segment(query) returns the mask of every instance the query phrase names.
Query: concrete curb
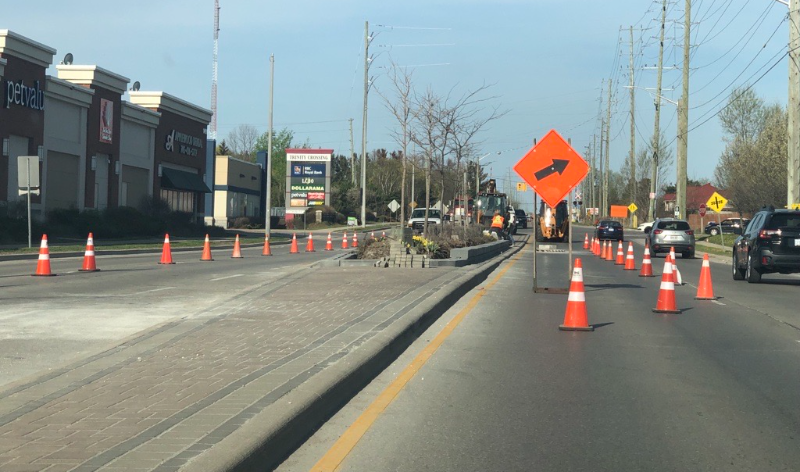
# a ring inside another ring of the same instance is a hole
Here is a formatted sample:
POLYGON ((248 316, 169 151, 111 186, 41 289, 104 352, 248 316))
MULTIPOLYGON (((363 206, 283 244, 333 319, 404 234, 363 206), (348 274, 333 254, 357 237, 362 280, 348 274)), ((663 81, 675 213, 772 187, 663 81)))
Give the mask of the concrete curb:
POLYGON ((278 466, 318 428, 388 366, 437 319, 458 300, 483 281, 504 261, 524 247, 524 243, 502 254, 503 257, 480 264, 449 283, 440 291, 411 310, 403 318, 375 336, 360 347, 298 387, 280 401, 268 407, 221 441, 186 464, 183 470, 192 472, 270 470, 278 466))

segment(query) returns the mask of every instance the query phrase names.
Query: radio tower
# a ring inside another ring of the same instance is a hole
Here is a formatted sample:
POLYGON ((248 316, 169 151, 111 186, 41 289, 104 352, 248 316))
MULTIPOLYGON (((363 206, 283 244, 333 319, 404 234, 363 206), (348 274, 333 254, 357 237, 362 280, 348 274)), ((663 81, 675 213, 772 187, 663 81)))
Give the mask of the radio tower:
POLYGON ((209 135, 210 139, 216 140, 217 136, 217 90, 218 68, 218 49, 219 27, 219 13, 220 9, 219 4, 219 0, 215 0, 214 13, 214 34, 213 57, 212 77, 211 102, 212 117, 211 122, 211 129, 209 135))

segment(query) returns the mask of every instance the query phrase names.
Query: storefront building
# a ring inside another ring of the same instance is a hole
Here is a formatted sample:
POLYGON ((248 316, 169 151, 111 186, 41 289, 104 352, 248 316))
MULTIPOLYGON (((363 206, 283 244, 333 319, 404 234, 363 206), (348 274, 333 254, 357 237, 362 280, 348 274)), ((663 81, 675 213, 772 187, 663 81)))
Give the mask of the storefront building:
MULTIPOLYGON (((0 106, 0 139, 2 143, 2 153, 0 153, 0 205, 7 206, 20 200, 17 163, 18 156, 39 156, 41 161, 43 154, 45 115, 45 97, 46 69, 51 63, 56 50, 8 30, 0 30, 0 58, 2 70, 0 88, 2 95, 2 106, 0 106)), ((32 212, 41 211, 41 195, 32 195, 32 212)))
POLYGON ((120 172, 120 128, 122 95, 126 90, 130 79, 93 65, 57 65, 58 78, 88 88, 94 92, 92 103, 88 111, 86 129, 87 133, 86 152, 90 164, 85 170, 85 207, 101 210, 110 206, 114 207, 119 206, 120 172))
POLYGON ((216 156, 214 195, 214 221, 217 226, 229 228, 237 218, 246 217, 253 219, 260 219, 261 207, 262 167, 258 164, 244 161, 227 156, 216 156))
POLYGON ((158 113, 160 117, 155 131, 154 164, 157 171, 153 179, 153 193, 169 203, 171 210, 192 213, 198 222, 204 221, 205 211, 205 194, 211 192, 207 184, 208 174, 213 174, 213 169, 208 169, 206 164, 207 128, 212 116, 211 111, 200 107, 163 92, 130 91, 130 102, 158 113))
POLYGON ((41 196, 43 209, 47 211, 59 208, 75 208, 82 211, 85 207, 86 164, 87 132, 87 118, 93 99, 94 91, 69 82, 48 76, 46 81, 45 102, 46 111, 45 116, 44 159, 42 167, 42 183, 41 196))

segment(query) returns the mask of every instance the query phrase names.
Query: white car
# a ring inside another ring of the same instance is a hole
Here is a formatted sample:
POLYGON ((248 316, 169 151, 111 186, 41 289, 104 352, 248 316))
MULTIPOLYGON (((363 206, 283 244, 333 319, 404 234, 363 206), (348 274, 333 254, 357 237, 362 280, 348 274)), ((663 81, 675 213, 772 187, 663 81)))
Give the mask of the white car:
POLYGON ((645 222, 638 225, 637 230, 645 232, 649 232, 650 231, 648 230, 652 228, 654 221, 649 221, 651 222, 645 222))

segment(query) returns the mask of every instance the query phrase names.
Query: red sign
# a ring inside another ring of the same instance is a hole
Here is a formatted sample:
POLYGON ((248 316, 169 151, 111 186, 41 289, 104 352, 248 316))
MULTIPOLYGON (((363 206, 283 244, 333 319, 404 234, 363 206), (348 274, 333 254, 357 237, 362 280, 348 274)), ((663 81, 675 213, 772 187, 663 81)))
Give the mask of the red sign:
POLYGON ((705 203, 704 203, 699 206, 699 213, 700 217, 703 217, 707 214, 706 213, 707 208, 705 203))
POLYGON ((587 163, 555 130, 551 130, 532 148, 525 155, 514 167, 515 172, 532 187, 537 194, 550 206, 554 207, 587 175, 589 168, 587 163))

